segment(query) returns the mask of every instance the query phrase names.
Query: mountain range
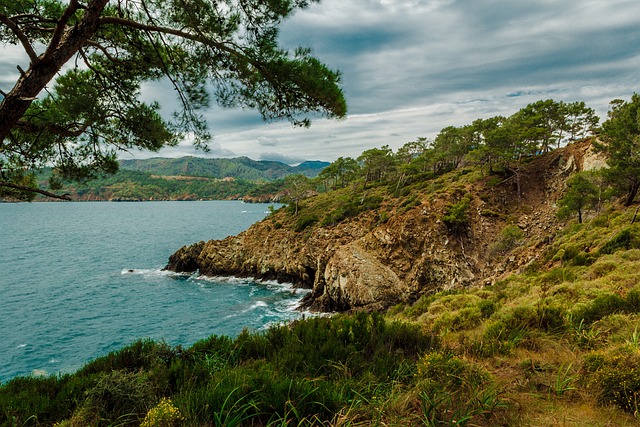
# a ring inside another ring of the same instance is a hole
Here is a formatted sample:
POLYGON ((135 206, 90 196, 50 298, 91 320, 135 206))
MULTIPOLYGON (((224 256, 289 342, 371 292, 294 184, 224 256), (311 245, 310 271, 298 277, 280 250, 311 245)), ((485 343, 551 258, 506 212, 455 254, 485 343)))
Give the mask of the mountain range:
POLYGON ((295 166, 291 166, 282 162, 262 160, 258 161, 245 157, 227 159, 222 158, 181 157, 183 158, 157 158, 143 159, 121 160, 120 165, 121 169, 138 171, 165 176, 192 176, 214 178, 220 179, 229 177, 251 181, 270 181, 283 178, 293 174, 302 174, 309 177, 316 177, 329 163, 320 161, 306 161, 295 166))

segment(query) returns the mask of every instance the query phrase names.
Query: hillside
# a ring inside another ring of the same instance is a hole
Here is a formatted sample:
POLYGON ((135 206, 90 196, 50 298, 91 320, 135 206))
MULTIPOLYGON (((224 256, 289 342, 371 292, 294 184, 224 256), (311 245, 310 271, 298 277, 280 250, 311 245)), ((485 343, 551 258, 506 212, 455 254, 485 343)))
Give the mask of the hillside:
POLYGON ((295 166, 290 166, 284 163, 273 161, 257 161, 244 157, 229 159, 219 158, 215 159, 192 157, 184 157, 180 158, 156 158, 136 160, 120 160, 121 169, 147 172, 155 175, 170 176, 190 176, 205 177, 221 179, 229 177, 241 180, 252 181, 270 181, 283 178, 293 174, 302 174, 309 177, 315 177, 325 167, 330 164, 326 162, 314 161, 307 161, 295 166))
POLYGON ((624 207, 616 201, 584 212, 585 223, 557 220, 559 198, 568 192, 567 182, 579 172, 603 166, 604 159, 593 151, 590 139, 526 160, 518 189, 512 177, 466 164, 438 174, 418 173, 399 186, 397 181, 363 184, 363 180, 301 200, 297 215, 292 206, 280 209, 239 236, 184 247, 170 258, 174 270, 274 278, 313 288, 306 304, 312 310, 353 312, 308 318, 261 333, 244 332, 235 338, 211 336, 186 349, 144 340, 91 362, 74 374, 45 378, 18 378, 0 387, 0 425, 80 425, 123 425, 350 426, 630 426, 637 425, 640 390, 640 232, 636 206, 624 207))
POLYGON ((393 191, 394 184, 364 188, 359 184, 306 199, 295 216, 284 209, 238 236, 219 241, 202 242, 177 252, 170 260, 169 268, 178 271, 198 271, 207 275, 230 275, 251 276, 288 281, 313 289, 306 303, 310 308, 322 311, 342 311, 354 309, 384 309, 400 302, 413 302, 422 295, 442 290, 489 284, 536 261, 561 227, 556 218, 556 201, 562 194, 566 180, 572 172, 591 169, 604 163, 594 152, 589 141, 584 141, 533 159, 522 173, 521 197, 517 197, 512 180, 501 183, 501 177, 484 175, 479 168, 462 168, 434 178, 410 183, 400 190, 393 191), (444 221, 448 208, 463 203, 469 211, 464 230, 454 231, 444 221), (499 242, 502 231, 509 226, 517 226, 519 238, 517 247, 504 253, 493 249, 499 242))
POLYGON ((589 139, 531 159, 522 172, 519 198, 513 179, 483 174, 478 168, 464 166, 433 179, 413 182, 399 192, 391 186, 348 188, 313 197, 302 202, 297 216, 285 208, 238 236, 186 246, 171 257, 169 268, 212 275, 234 274, 277 279, 312 288, 305 306, 316 311, 387 311, 387 318, 411 323, 442 338, 442 349, 419 362, 417 370, 439 379, 427 386, 434 397, 421 396, 421 410, 408 402, 419 400, 416 389, 399 387, 379 405, 390 425, 407 425, 393 417, 396 411, 423 415, 420 425, 454 425, 453 419, 468 417, 469 425, 566 426, 636 426, 640 393, 640 268, 640 224, 636 223, 637 208, 614 204, 587 214, 585 223, 559 221, 556 216, 558 200, 566 193, 567 180, 579 172, 604 166, 604 157, 595 153, 589 139), (451 225, 451 208, 465 204, 469 214, 462 230, 451 225), (364 207, 358 213, 344 214, 349 205, 364 207))
MULTIPOLYGON (((278 162, 256 161, 247 158, 225 159, 208 159, 192 157, 185 157, 177 159, 161 158, 138 160, 121 160, 119 171, 112 175, 104 175, 88 181, 65 183, 60 192, 69 194, 73 200, 90 201, 108 200, 113 201, 188 200, 231 200, 242 199, 249 202, 273 202, 280 198, 283 190, 283 178, 297 173, 315 178, 329 163, 316 161, 306 161, 294 167, 278 162)), ((39 176, 39 181, 45 183, 51 175, 51 170, 47 169, 39 176)))

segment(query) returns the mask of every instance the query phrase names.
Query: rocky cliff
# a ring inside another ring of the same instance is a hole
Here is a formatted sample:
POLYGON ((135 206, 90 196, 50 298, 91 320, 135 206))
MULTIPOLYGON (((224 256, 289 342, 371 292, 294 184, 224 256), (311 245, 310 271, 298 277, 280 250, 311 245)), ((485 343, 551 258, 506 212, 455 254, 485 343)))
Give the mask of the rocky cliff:
MULTIPOLYGON (((540 259, 543 250, 553 239, 559 228, 555 215, 555 202, 561 196, 567 176, 574 171, 603 166, 603 159, 594 153, 589 142, 585 141, 533 159, 520 174, 521 197, 516 195, 513 177, 482 176, 479 170, 463 167, 425 185, 413 185, 409 204, 406 197, 387 197, 378 210, 365 212, 332 226, 314 225, 301 231, 295 231, 293 214, 284 210, 277 212, 239 235, 216 241, 201 242, 182 248, 172 255, 166 268, 174 271, 187 272, 199 271, 208 276, 231 275, 279 280, 312 289, 303 302, 305 306, 315 311, 375 310, 384 309, 401 302, 411 302, 423 294, 456 287, 483 286, 540 259), (463 230, 451 230, 442 220, 448 208, 464 198, 469 200, 468 221, 463 230), (502 231, 509 225, 518 227, 517 239, 506 247, 501 240, 505 238, 502 231)), ((305 202, 311 206, 314 202, 313 197, 305 202)))

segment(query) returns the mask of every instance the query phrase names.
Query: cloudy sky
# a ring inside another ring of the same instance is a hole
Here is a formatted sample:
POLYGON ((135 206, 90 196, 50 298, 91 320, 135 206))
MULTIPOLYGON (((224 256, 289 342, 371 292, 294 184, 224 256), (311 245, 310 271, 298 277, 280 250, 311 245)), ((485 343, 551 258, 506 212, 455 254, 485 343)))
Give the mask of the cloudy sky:
MULTIPOLYGON (((282 26, 281 43, 285 47, 309 46, 318 57, 330 67, 341 71, 349 109, 348 118, 338 121, 315 120, 309 129, 294 128, 288 123, 264 124, 253 111, 211 109, 206 115, 214 136, 209 157, 247 156, 256 159, 281 160, 292 164, 307 159, 331 161, 340 156, 357 157, 363 150, 388 144, 394 149, 419 137, 433 137, 445 126, 467 124, 477 118, 511 114, 531 102, 550 98, 567 102, 584 101, 605 118, 610 100, 618 98, 629 99, 634 92, 640 92, 640 0, 324 0, 295 15, 282 26)), ((162 150, 160 156, 198 155, 186 141, 178 147, 162 150)), ((163 92, 162 87, 148 87, 145 94, 152 96, 163 92)), ((135 153, 136 157, 158 156, 154 153, 135 153)), ((0 63, 6 63, 14 59, 3 54, 0 63)))

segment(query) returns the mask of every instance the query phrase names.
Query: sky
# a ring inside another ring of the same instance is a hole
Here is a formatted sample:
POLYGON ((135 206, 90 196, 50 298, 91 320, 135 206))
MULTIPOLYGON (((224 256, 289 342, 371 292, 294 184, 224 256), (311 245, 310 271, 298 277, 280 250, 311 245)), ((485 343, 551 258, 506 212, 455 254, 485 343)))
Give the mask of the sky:
MULTIPOLYGON (((277 160, 292 164, 307 160, 332 161, 341 156, 357 157, 366 149, 388 145, 394 150, 419 137, 434 138, 443 127, 467 125, 476 119, 501 115, 508 116, 530 103, 543 99, 569 102, 583 101, 605 120, 610 100, 629 99, 634 92, 640 92, 640 0, 325 0, 297 13, 281 26, 281 46, 293 49, 298 46, 311 47, 315 55, 331 68, 340 70, 349 110, 347 118, 340 120, 314 120, 310 128, 295 128, 287 122, 263 123, 255 110, 226 110, 215 107, 205 113, 213 137, 208 154, 196 151, 188 141, 155 153, 144 152, 124 153, 121 158, 168 157, 191 155, 211 157, 232 157, 245 156, 258 160, 277 160)), ((142 94, 171 106, 167 89, 159 84, 146 86, 142 94)), ((7 79, 2 73, 10 66, 15 71, 16 58, 7 52, 0 55, 0 84, 5 90, 7 79)))

